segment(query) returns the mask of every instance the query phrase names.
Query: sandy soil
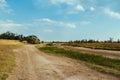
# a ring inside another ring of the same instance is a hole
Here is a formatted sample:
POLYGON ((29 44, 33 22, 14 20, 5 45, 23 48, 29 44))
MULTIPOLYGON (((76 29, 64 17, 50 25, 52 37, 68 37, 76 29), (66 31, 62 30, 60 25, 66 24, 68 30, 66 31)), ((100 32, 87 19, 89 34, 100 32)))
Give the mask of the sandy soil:
POLYGON ((60 46, 63 48, 77 51, 90 53, 94 53, 102 55, 107 57, 120 59, 120 51, 117 51, 105 50, 93 49, 81 47, 77 47, 67 46, 60 46))
POLYGON ((27 45, 18 49, 15 49, 14 51, 16 54, 16 66, 13 71, 10 75, 7 80, 119 80, 119 79, 113 76, 112 76, 105 74, 100 73, 89 68, 82 63, 78 62, 79 61, 74 60, 64 57, 59 57, 51 55, 48 55, 42 52, 37 49, 32 45, 27 45))

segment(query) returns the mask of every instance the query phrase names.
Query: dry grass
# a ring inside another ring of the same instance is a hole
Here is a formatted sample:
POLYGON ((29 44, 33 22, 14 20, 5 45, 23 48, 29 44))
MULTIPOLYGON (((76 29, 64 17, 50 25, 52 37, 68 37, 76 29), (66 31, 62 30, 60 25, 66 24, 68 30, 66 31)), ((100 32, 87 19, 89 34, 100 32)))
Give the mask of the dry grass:
POLYGON ((20 47, 18 46, 23 44, 18 41, 12 40, 0 40, 0 80, 7 80, 5 79, 9 76, 8 75, 12 70, 15 64, 15 55, 13 51, 13 49, 18 48, 16 47, 20 47))
POLYGON ((110 50, 116 50, 120 51, 120 43, 66 43, 65 45, 77 47, 83 47, 95 49, 99 49, 110 50))
POLYGON ((16 40, 6 40, 0 39, 0 45, 21 45, 24 44, 16 40))

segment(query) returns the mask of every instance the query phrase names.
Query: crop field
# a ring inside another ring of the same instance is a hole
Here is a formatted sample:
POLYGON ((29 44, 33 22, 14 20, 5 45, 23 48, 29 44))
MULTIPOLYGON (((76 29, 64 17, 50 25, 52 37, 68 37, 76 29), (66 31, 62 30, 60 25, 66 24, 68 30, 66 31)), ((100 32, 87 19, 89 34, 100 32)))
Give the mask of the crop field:
POLYGON ((23 44, 17 41, 11 40, 0 40, 0 80, 7 80, 5 79, 9 76, 8 75, 12 70, 15 65, 15 55, 13 51, 13 49, 19 47, 17 46, 23 44))
POLYGON ((120 51, 120 43, 68 43, 64 44, 64 45, 76 47, 83 47, 95 49, 99 49, 110 50, 115 50, 120 51))
POLYGON ((57 55, 62 56, 69 57, 70 58, 79 60, 84 62, 90 65, 90 67, 98 71, 111 74, 113 75, 120 76, 120 60, 118 59, 112 59, 99 55, 92 54, 86 53, 83 54, 83 53, 70 50, 66 50, 62 48, 54 47, 40 47, 42 48, 37 48, 39 49, 45 52, 45 53, 57 55))

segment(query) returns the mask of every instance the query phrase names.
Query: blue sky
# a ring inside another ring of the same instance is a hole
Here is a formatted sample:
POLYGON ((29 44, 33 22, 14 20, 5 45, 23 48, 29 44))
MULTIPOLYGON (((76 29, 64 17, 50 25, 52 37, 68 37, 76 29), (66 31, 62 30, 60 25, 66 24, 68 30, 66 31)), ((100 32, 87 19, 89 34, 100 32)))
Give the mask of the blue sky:
POLYGON ((38 36, 41 40, 48 41, 56 40, 59 41, 65 41, 74 40, 87 39, 106 40, 112 37, 116 40, 116 39, 120 38, 120 8, 119 3, 120 5, 120 0, 0 0, 0 33, 2 33, 8 31, 9 31, 20 34, 29 35, 33 34, 38 36))

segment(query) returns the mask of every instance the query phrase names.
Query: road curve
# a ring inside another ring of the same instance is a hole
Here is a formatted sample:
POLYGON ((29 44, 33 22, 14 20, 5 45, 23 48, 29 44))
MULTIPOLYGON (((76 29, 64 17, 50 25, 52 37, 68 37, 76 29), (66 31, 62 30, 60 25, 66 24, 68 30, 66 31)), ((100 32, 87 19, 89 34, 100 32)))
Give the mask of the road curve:
POLYGON ((109 50, 105 50, 93 49, 81 47, 77 47, 67 46, 62 46, 62 48, 73 50, 82 52, 93 53, 98 54, 112 58, 115 58, 120 59, 120 51, 115 51, 109 50))
POLYGON ((16 54, 16 66, 12 72, 9 76, 7 80, 119 80, 119 79, 113 76, 108 75, 100 73, 96 71, 89 68, 82 63, 78 62, 79 61, 74 60, 64 57, 59 57, 51 55, 48 55, 42 52, 37 49, 32 45, 27 45, 18 49, 15 49, 14 51, 16 54))

